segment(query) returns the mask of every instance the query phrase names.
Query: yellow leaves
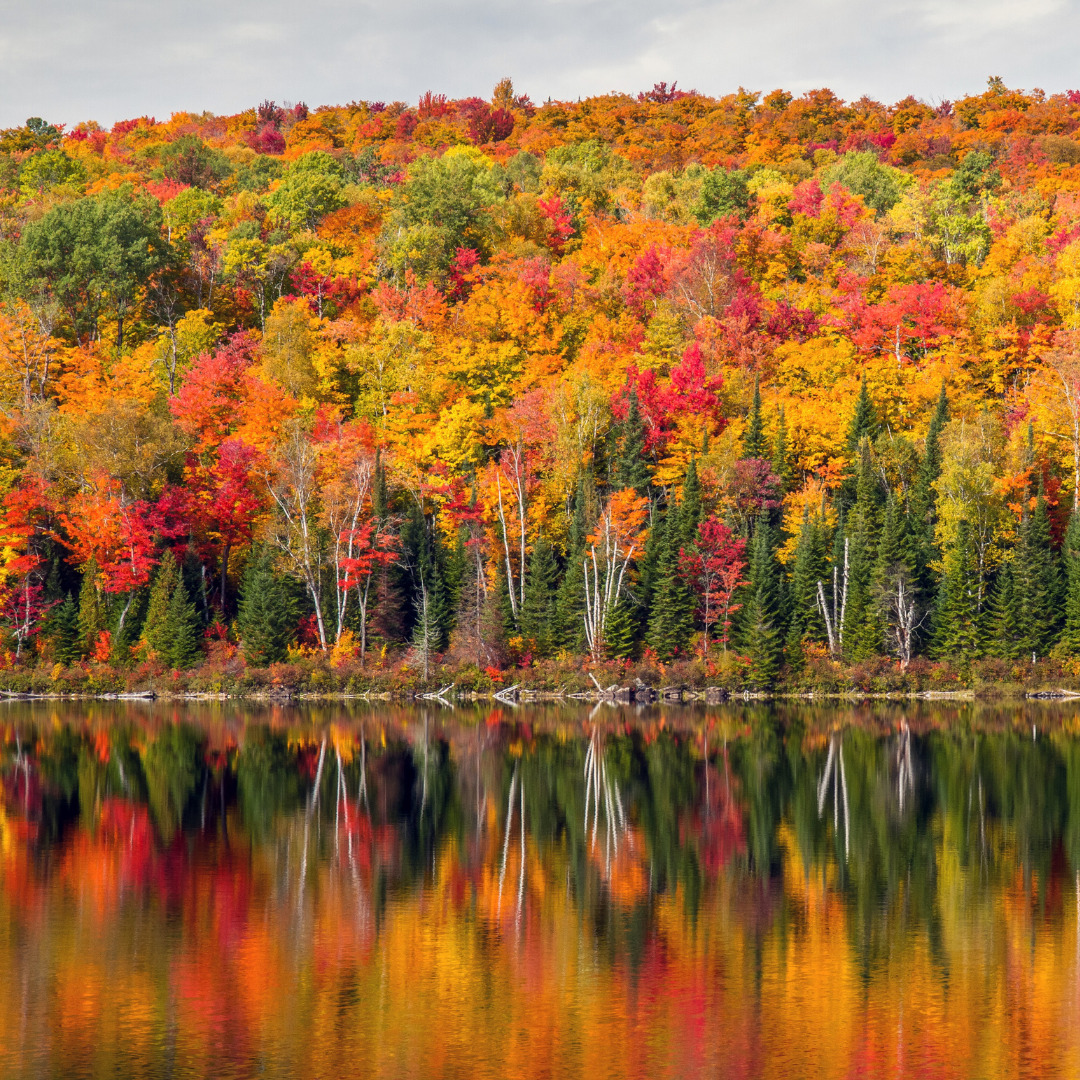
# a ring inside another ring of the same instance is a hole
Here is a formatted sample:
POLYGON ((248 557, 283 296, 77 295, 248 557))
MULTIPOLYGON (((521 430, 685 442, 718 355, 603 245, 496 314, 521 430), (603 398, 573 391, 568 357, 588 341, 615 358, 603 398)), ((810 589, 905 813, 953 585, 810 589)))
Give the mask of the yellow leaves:
POLYGON ((63 373, 57 381, 57 395, 61 412, 79 415, 100 410, 110 402, 115 400, 135 402, 147 407, 160 392, 152 370, 155 360, 153 346, 142 348, 113 359, 106 347, 92 344, 68 349, 63 373))
POLYGON ((596 528, 586 539, 589 544, 624 552, 634 548, 640 553, 648 531, 643 527, 648 515, 649 499, 644 496, 639 496, 634 489, 627 488, 615 492, 610 496, 596 528))
POLYGON ((1049 293, 1055 304, 1065 326, 1071 329, 1080 328, 1080 240, 1076 240, 1063 249, 1057 260, 1058 277, 1049 287, 1049 293))
POLYGON ((61 343, 45 331, 28 304, 20 299, 0 307, 0 399, 28 407, 32 398, 43 398, 59 371, 62 348, 61 343))
POLYGON ((437 458, 446 463, 456 474, 464 474, 479 466, 482 460, 484 420, 486 411, 482 403, 463 396, 442 411, 423 443, 424 456, 437 458))

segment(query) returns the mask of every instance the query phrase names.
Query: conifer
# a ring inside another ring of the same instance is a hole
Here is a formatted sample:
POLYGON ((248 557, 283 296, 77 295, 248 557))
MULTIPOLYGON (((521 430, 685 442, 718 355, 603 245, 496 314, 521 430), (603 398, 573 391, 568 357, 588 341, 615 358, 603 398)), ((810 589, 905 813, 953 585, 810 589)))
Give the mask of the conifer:
POLYGON ((1080 654, 1080 509, 1076 509, 1071 516, 1063 544, 1062 557, 1065 579, 1065 600, 1064 607, 1065 623, 1063 637, 1063 642, 1070 654, 1080 654))
POLYGON ((193 666, 201 656, 200 621, 196 608, 189 595, 188 590, 181 576, 173 591, 166 616, 164 632, 165 645, 163 658, 170 668, 181 670, 193 666))
POLYGON ((529 570, 520 618, 520 625, 522 636, 537 656, 548 657, 554 649, 557 626, 556 604, 557 600, 558 568, 552 547, 542 535, 537 540, 530 555, 529 570))
POLYGON ((764 433, 760 389, 758 381, 755 377, 754 393, 750 410, 748 414, 746 428, 743 439, 743 457, 758 459, 765 458, 767 454, 767 445, 764 433))
POLYGON ((792 561, 789 591, 789 621, 785 650, 789 664, 796 669, 801 660, 803 642, 825 639, 825 631, 818 604, 817 583, 825 578, 825 545, 819 518, 805 513, 792 561))
POLYGON ((1022 518, 1014 560, 1016 612, 1021 630, 1020 640, 1024 655, 1046 656, 1058 634, 1058 614, 1061 603, 1060 578, 1057 555, 1053 548, 1051 531, 1046 502, 1041 481, 1035 507, 1022 518))
POLYGON ((79 619, 79 608, 71 594, 67 594, 63 600, 49 614, 48 635, 52 642, 55 660, 60 664, 69 665, 77 662, 83 654, 80 638, 79 619))
POLYGON ((784 639, 783 612, 784 604, 779 563, 776 558, 775 531, 764 516, 757 521, 751 547, 745 594, 745 606, 740 613, 740 646, 750 660, 750 673, 755 685, 761 688, 770 685, 778 673, 784 639))
POLYGON ((272 561, 268 555, 253 554, 246 569, 240 585, 238 612, 236 623, 246 661, 253 666, 265 666, 285 659, 288 645, 296 633, 297 612, 295 598, 274 573, 272 561))
POLYGON ((588 530, 586 515, 588 498, 584 481, 579 481, 576 492, 567 543, 565 566, 555 603, 555 615, 556 625, 553 637, 553 646, 574 653, 581 653, 585 646, 584 615, 584 570, 585 540, 588 530))
POLYGON ((615 490, 633 488, 640 494, 645 494, 651 482, 651 477, 645 458, 646 430, 640 411, 639 399, 636 390, 630 391, 627 415, 618 428, 619 436, 612 474, 612 485, 615 490))
POLYGON ((168 646, 168 620, 171 601, 180 579, 179 567, 171 550, 166 549, 158 566, 151 589, 145 618, 142 626, 141 639, 150 655, 166 660, 168 646))
POLYGON ((83 569, 82 581, 79 596, 78 625, 81 649, 84 655, 92 653, 101 632, 107 628, 107 607, 99 587, 97 562, 92 558, 83 569))
POLYGON ((790 451, 784 406, 781 406, 778 413, 776 429, 772 452, 772 471, 778 479, 780 492, 785 494, 791 489, 793 478, 790 457, 790 451))
POLYGON ((967 661, 981 656, 984 649, 985 613, 982 609, 979 576, 974 546, 968 522, 960 521, 955 542, 946 549, 943 560, 944 565, 936 602, 932 648, 934 658, 967 661))

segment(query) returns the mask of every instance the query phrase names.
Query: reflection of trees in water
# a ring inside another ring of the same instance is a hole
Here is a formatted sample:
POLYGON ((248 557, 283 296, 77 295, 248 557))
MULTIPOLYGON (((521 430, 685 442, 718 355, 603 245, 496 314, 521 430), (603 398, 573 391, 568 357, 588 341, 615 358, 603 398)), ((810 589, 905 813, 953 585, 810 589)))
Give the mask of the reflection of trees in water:
POLYGON ((92 827, 107 799, 146 805, 163 848, 178 834, 216 831, 279 851, 282 888, 298 889, 316 863, 363 885, 371 913, 388 890, 427 887, 436 879, 439 858, 452 851, 458 885, 479 895, 485 871, 494 881, 493 918, 519 914, 558 883, 588 920, 605 934, 636 933, 618 912, 649 912, 656 896, 677 892, 691 917, 720 876, 739 885, 746 920, 798 919, 774 902, 788 870, 825 874, 846 899, 860 957, 870 965, 905 927, 918 922, 939 941, 942 856, 987 889, 1003 887, 1019 867, 1038 904, 1054 906, 1080 866, 1080 742, 1062 732, 1042 734, 1021 716, 1008 728, 980 730, 959 707, 952 708, 953 731, 928 726, 926 711, 753 705, 697 715, 681 730, 608 721, 567 728, 560 713, 546 729, 522 709, 507 722, 444 729, 441 717, 394 709, 353 723, 329 710, 297 732, 271 723, 251 722, 212 751, 206 730, 192 723, 10 726, 2 765, 7 812, 35 818, 38 847, 56 843, 75 820, 92 827))

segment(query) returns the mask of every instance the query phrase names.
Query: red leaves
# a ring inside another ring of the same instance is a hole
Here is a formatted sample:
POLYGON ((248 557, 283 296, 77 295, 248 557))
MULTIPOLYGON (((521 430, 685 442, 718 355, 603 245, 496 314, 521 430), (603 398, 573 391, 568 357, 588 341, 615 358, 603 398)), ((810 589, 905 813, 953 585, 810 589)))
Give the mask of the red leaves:
POLYGON ((181 430, 196 441, 195 451, 202 452, 216 446, 226 438, 237 416, 237 404, 243 396, 245 375, 253 360, 254 339, 246 333, 237 333, 212 354, 202 354, 187 373, 178 392, 169 402, 169 408, 181 430))
POLYGON ((628 271, 623 291, 624 299, 628 308, 642 319, 647 318, 655 308, 656 302, 666 291, 668 286, 667 275, 665 271, 665 256, 671 254, 654 244, 637 258, 628 271))
POLYGON ((625 421, 631 391, 636 389, 640 411, 646 425, 646 451, 663 450, 673 434, 680 418, 691 416, 708 420, 720 431, 725 425, 719 393, 724 380, 719 376, 709 377, 706 373, 703 358, 698 344, 694 341, 685 351, 681 362, 672 368, 666 384, 661 384, 652 370, 640 372, 633 366, 629 368, 626 388, 612 400, 612 410, 617 420, 625 421))
POLYGON ((735 590, 748 584, 742 577, 746 567, 745 554, 746 540, 736 537, 731 529, 714 515, 700 523, 697 541, 692 550, 681 549, 680 554, 680 566, 684 574, 693 585, 699 597, 699 614, 704 626, 702 656, 706 657, 710 628, 717 622, 722 623, 721 640, 726 646, 731 626, 731 616, 742 606, 731 602, 735 590))
POLYGON ((549 245, 553 253, 557 255, 561 254, 567 241, 573 236, 574 228, 572 217, 569 210, 564 204, 560 195, 556 194, 549 199, 537 199, 537 205, 549 224, 550 232, 549 245))

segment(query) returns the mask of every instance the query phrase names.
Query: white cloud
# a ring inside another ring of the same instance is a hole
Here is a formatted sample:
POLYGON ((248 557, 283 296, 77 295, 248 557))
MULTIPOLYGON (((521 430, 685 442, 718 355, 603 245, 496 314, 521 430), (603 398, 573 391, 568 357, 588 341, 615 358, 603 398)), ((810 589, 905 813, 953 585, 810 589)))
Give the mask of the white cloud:
POLYGON ((852 0, 668 0, 661 10, 653 0, 456 0, 448 2, 353 0, 137 0, 41 0, 9 6, 0 36, 0 125, 11 125, 32 114, 70 123, 93 118, 105 123, 147 112, 161 117, 182 109, 232 112, 268 97, 319 104, 363 98, 412 101, 425 90, 484 95, 507 73, 538 102, 549 96, 568 99, 614 89, 636 91, 662 80, 720 95, 742 86, 763 91, 782 86, 797 91, 825 85, 844 96, 953 98, 982 88, 989 74, 1001 75, 1009 85, 1061 90, 1080 82, 1072 53, 1080 34, 1079 0, 897 0, 889 4, 852 0))

